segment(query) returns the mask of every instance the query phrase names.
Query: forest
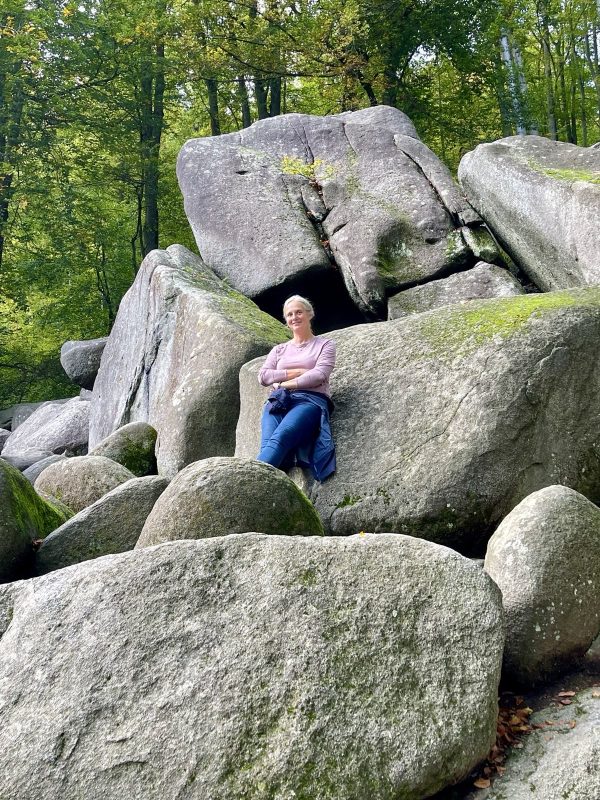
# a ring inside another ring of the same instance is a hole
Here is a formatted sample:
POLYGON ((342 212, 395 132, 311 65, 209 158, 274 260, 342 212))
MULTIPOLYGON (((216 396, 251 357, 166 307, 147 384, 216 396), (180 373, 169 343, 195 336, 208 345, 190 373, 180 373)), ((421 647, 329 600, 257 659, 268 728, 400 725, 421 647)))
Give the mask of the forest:
POLYGON ((480 143, 515 134, 536 134, 589 147, 600 139, 600 3, 590 0, 361 0, 137 0, 0 0, 0 406, 70 395, 75 392, 59 364, 59 350, 64 340, 99 337, 109 332, 122 297, 148 251, 177 242, 195 249, 174 171, 177 154, 186 139, 223 134, 249 126, 256 120, 292 112, 325 115, 380 104, 395 106, 410 116, 422 138, 455 173, 462 155, 480 143))

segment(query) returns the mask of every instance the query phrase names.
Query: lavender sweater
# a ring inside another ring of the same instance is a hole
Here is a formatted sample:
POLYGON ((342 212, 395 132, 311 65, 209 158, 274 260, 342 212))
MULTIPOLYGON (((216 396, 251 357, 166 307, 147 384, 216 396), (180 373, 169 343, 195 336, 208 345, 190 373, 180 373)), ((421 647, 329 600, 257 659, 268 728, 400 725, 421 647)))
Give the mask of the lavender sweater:
POLYGON ((296 379, 299 390, 309 390, 322 393, 330 397, 329 377, 335 365, 336 353, 335 343, 329 339, 320 336, 316 336, 308 342, 300 346, 296 345, 292 341, 277 345, 272 349, 259 373, 259 382, 264 386, 282 382, 286 380, 286 370, 300 368, 309 370, 296 379))

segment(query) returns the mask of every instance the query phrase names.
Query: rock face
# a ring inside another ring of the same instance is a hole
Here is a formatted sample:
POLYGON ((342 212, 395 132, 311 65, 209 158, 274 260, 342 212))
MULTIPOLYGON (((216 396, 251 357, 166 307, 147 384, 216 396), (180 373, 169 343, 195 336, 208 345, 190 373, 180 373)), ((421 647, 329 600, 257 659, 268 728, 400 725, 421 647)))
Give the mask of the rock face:
POLYGON ((323 526, 310 502, 290 479, 277 469, 261 462, 230 458, 211 458, 190 465, 175 477, 150 514, 141 533, 138 546, 143 547, 179 539, 197 539, 251 531, 269 534, 310 535, 323 535, 323 526))
POLYGON ((288 334, 284 326, 259 310, 253 303, 227 287, 198 258, 181 246, 170 246, 167 251, 154 251, 146 257, 132 286, 121 302, 116 321, 105 349, 94 389, 90 422, 90 449, 128 422, 146 421, 158 431, 156 454, 160 474, 174 475, 186 465, 202 458, 233 453, 239 402, 237 390, 239 369, 244 362, 268 351, 275 343, 285 340, 288 334))
POLYGON ((34 485, 36 491, 46 496, 59 500, 76 513, 91 505, 113 489, 135 477, 128 469, 107 458, 100 456, 83 456, 56 462, 47 467, 37 478, 34 485))
POLYGON ((600 240, 597 234, 597 222, 600 211, 600 151, 535 136, 514 136, 495 142, 481 145, 464 156, 459 167, 459 178, 469 199, 507 251, 540 288, 548 290, 600 283, 600 240))
POLYGON ((530 722, 539 727, 524 737, 522 749, 512 750, 506 763, 506 770, 502 777, 494 781, 492 788, 488 791, 479 791, 468 796, 470 800, 596 800, 600 795, 600 704, 597 690, 590 689, 579 693, 568 708, 551 706, 533 715, 530 722))
POLYGON ((563 486, 551 486, 534 493, 521 502, 503 521, 489 541, 484 568, 502 591, 507 627, 505 654, 505 671, 514 680, 526 685, 548 679, 569 666, 586 652, 600 631, 600 509, 578 493, 563 486))
MULTIPOLYGON (((496 525, 520 500, 540 488, 560 482, 580 491, 592 500, 600 500, 600 362, 596 345, 600 330, 600 290, 595 288, 473 302, 383 323, 359 326, 330 334, 337 344, 337 365, 331 383, 336 407, 331 420, 337 449, 338 472, 322 484, 315 484, 309 494, 329 534, 348 534, 360 531, 398 531, 476 552, 496 525)), ((256 382, 256 361, 241 370, 241 408, 236 456, 257 456, 261 407, 266 393, 256 382)))
POLYGON ((13 586, 1 597, 0 608, 12 603, 12 622, 0 640, 0 795, 23 800, 88 797, 170 800, 183 797, 213 800, 291 798, 392 800, 399 797, 424 798, 465 775, 487 752, 495 737, 497 688, 502 650, 502 614, 499 592, 482 570, 445 548, 401 536, 285 537, 250 534, 192 542, 180 542, 99 559, 13 586))
POLYGON ((440 307, 474 299, 515 296, 524 294, 524 289, 519 283, 506 269, 483 262, 479 262, 474 268, 456 274, 444 279, 430 282, 404 291, 390 298, 388 302, 388 311, 389 319, 395 319, 440 307))
POLYGON ((0 429, 0 454, 1 454, 5 443, 11 434, 11 431, 1 428, 0 429))
POLYGON ((107 337, 81 341, 66 341, 61 348, 60 359, 63 368, 70 379, 78 385, 86 389, 92 389, 100 364, 102 353, 106 344, 107 337))
POLYGON ((323 283, 339 269, 351 298, 366 315, 386 318, 386 295, 409 283, 476 260, 460 229, 463 225, 480 223, 448 171, 435 155, 419 140, 411 120, 398 109, 379 107, 322 118, 294 113, 260 121, 240 132, 188 141, 179 154, 177 171, 187 214, 200 251, 207 264, 242 293, 262 303, 300 291, 327 307, 323 283))
POLYGON ((55 454, 62 453, 69 455, 82 455, 87 452, 90 403, 77 397, 65 403, 46 403, 31 414, 6 441, 3 452, 4 456, 16 456, 27 450, 37 450, 55 454))
POLYGON ((15 580, 33 561, 33 540, 42 538, 63 523, 67 517, 62 511, 38 496, 31 485, 18 470, 0 459, 0 581, 15 580))
POLYGON ((46 537, 36 555, 36 571, 39 575, 103 555, 123 552, 134 548, 144 524, 156 501, 168 484, 167 479, 156 476, 148 476, 127 481, 105 495, 90 506, 81 511, 46 537))
POLYGON ((156 472, 156 463, 155 450, 157 435, 156 430, 148 424, 140 421, 127 424, 120 428, 97 445, 89 454, 107 457, 123 465, 135 475, 140 477, 156 472))
POLYGON ((18 455, 10 455, 3 453, 1 457, 8 463, 15 467, 20 471, 25 471, 40 461, 50 458, 53 455, 48 451, 26 449, 28 450, 20 451, 18 455))

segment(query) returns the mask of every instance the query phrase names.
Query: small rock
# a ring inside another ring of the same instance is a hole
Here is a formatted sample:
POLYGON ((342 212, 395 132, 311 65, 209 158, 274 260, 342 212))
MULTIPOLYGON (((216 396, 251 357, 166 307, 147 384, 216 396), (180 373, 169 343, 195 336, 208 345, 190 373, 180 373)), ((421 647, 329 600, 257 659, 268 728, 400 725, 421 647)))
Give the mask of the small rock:
POLYGON ((76 513, 91 505, 113 489, 135 477, 131 472, 121 465, 107 458, 100 456, 82 456, 63 460, 50 465, 39 475, 34 484, 35 490, 45 496, 59 500, 64 503, 76 513))
POLYGON ((287 534, 322 535, 323 527, 311 503, 284 473, 269 465, 260 462, 233 458, 210 458, 190 465, 176 476, 156 504, 145 523, 137 547, 144 547, 172 540, 206 538, 251 531, 272 534, 287 534))
POLYGON ((120 485, 74 516, 45 538, 36 554, 36 570, 39 575, 80 562, 108 554, 123 552, 134 548, 144 524, 156 501, 168 484, 168 479, 154 476, 132 479, 120 485))

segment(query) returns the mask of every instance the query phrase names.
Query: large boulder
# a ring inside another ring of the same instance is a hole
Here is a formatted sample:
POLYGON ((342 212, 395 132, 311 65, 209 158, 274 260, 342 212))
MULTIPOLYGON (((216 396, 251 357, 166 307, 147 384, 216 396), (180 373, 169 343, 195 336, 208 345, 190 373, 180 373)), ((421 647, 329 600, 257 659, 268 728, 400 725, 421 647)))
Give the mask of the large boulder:
POLYGON ((588 689, 579 693, 568 707, 552 704, 535 713, 530 719, 534 729, 524 738, 519 749, 511 749, 502 776, 496 779, 490 790, 474 792, 468 795, 468 800, 598 800, 600 792, 600 702, 598 689, 588 689))
POLYGON ((157 431, 146 422, 139 421, 126 424, 95 446, 89 454, 94 455, 104 456, 123 465, 135 475, 141 477, 149 474, 156 473, 156 464, 155 449, 157 437, 157 431))
POLYGON ((487 752, 495 737, 498 683, 503 643, 501 599, 498 590, 482 570, 448 549, 403 536, 297 537, 245 534, 199 541, 178 542, 89 561, 12 587, 0 604, 12 603, 12 622, 0 640, 0 796, 22 800, 70 800, 78 797, 211 800, 295 798, 394 800, 401 797, 418 800, 463 777, 487 752))
POLYGON ((14 580, 33 564, 33 541, 44 537, 64 522, 68 517, 64 510, 46 501, 38 496, 31 485, 16 468, 0 459, 0 581, 14 580))
POLYGON ((563 486, 551 486, 534 493, 525 499, 505 518, 489 541, 484 568, 501 590, 506 614, 507 635, 505 651, 505 673, 512 679, 526 685, 540 682, 573 665, 588 649, 600 631, 600 509, 580 494, 563 486))
MULTIPOLYGON (((309 494, 329 534, 349 534, 361 531, 399 531, 470 551, 479 549, 501 519, 522 499, 539 488, 560 482, 600 501, 600 358, 596 344, 600 335, 600 288, 464 303, 396 320, 351 328, 330 334, 337 344, 337 366, 330 381, 336 406, 331 419, 337 451, 338 472, 321 484, 315 483, 309 494)), ((266 392, 257 382, 258 361, 241 370, 241 408, 236 456, 256 457, 260 432, 260 415, 266 392)))
POLYGON ((104 353, 94 389, 90 422, 90 450, 125 423, 141 421, 149 423, 159 432, 156 453, 159 473, 172 476, 188 464, 206 457, 233 454, 236 423, 239 411, 238 374, 243 362, 269 351, 274 344, 286 339, 288 330, 214 276, 199 258, 180 246, 174 245, 166 251, 154 250, 145 259, 132 286, 121 302, 118 314, 104 353))
POLYGON ((123 552, 134 548, 143 526, 155 503, 168 484, 167 479, 155 475, 130 480, 120 485, 74 516, 45 538, 36 554, 36 571, 39 575, 83 561, 108 554, 123 552))
POLYGON ((63 404, 69 402, 71 398, 61 399, 31 403, 22 403, 16 404, 9 409, 5 410, 5 418, 7 423, 6 428, 9 423, 12 433, 29 418, 35 411, 44 406, 50 404, 54 405, 59 404, 63 404))
POLYGON ((524 289, 508 270, 495 265, 479 261, 474 268, 400 292, 388 300, 388 319, 397 319, 411 314, 424 312, 435 308, 475 299, 515 296, 524 294, 524 289))
POLYGON ((33 449, 27 449, 21 451, 15 455, 2 454, 1 458, 19 470, 23 472, 43 460, 50 458, 53 454, 48 451, 33 449))
POLYGON ((323 535, 323 526, 310 501, 284 473, 265 463, 232 458, 211 458, 190 465, 178 474, 156 504, 145 523, 137 547, 144 547, 172 540, 205 538, 252 531, 266 534, 323 535))
POLYGON ((101 357, 108 338, 102 338, 79 341, 67 341, 62 345, 60 355, 61 365, 70 379, 78 385, 86 389, 92 389, 100 365, 101 357))
POLYGON ((459 178, 469 199, 506 250, 541 289, 548 290, 600 283, 600 238, 598 234, 598 217, 600 213, 600 151, 535 136, 516 136, 481 145, 464 156, 459 167, 459 178))
POLYGON ((440 160, 420 141, 410 119, 396 108, 380 107, 325 117, 290 114, 262 120, 239 132, 187 141, 179 155, 177 171, 187 214, 199 248, 207 264, 240 291, 263 305, 300 290, 325 306, 331 290, 327 281, 340 270, 351 299, 368 315, 387 317, 386 295, 404 286, 476 260, 460 229, 463 225, 481 222, 440 160))
POLYGON ((121 465, 105 457, 99 456, 82 456, 58 461, 47 467, 35 480, 34 487, 36 491, 46 497, 60 501, 76 513, 91 505, 113 489, 135 477, 131 472, 121 465))
POLYGON ((82 455, 87 452, 90 403, 76 397, 65 403, 46 403, 33 412, 6 441, 3 452, 3 456, 16 456, 27 450, 38 450, 56 454, 65 453, 69 455, 82 455))

